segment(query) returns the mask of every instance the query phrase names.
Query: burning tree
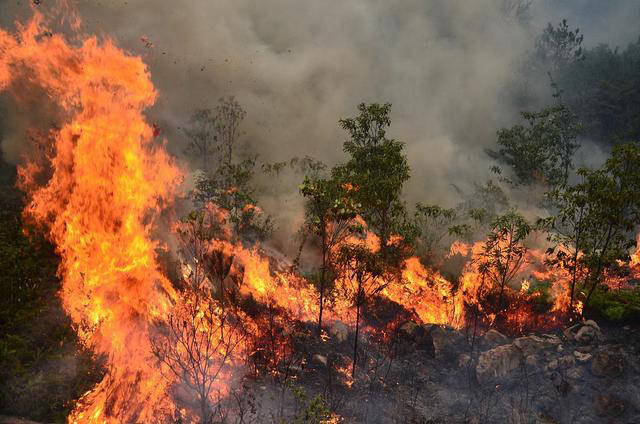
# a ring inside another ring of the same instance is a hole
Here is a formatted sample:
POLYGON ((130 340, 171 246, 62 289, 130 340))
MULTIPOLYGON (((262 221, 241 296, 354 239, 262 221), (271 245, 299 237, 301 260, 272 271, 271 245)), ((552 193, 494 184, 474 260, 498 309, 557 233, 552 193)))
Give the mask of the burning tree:
POLYGON ((353 355, 352 372, 352 379, 355 375, 359 333, 359 328, 362 308, 365 307, 369 298, 384 289, 388 283, 382 278, 385 273, 385 265, 379 253, 374 253, 365 246, 352 244, 348 244, 341 247, 338 257, 338 261, 342 274, 342 287, 343 293, 356 309, 355 335, 353 355))
POLYGON ((614 272, 620 261, 629 260, 629 250, 636 245, 634 230, 640 223, 640 150, 637 144, 618 145, 613 149, 610 157, 600 169, 592 170, 581 168, 578 172, 582 179, 580 183, 562 188, 552 194, 558 209, 558 215, 547 222, 551 224, 550 240, 556 243, 557 250, 550 250, 552 263, 563 267, 571 273, 570 288, 570 307, 575 300, 578 281, 586 305, 596 289, 607 274, 614 272))
POLYGON ((333 286, 335 275, 335 248, 341 244, 352 231, 352 221, 355 217, 357 208, 349 194, 354 188, 346 184, 342 184, 334 179, 318 178, 312 178, 306 177, 300 188, 300 192, 307 199, 305 211, 305 230, 318 237, 320 243, 321 255, 320 274, 318 280, 319 304, 318 327, 318 334, 322 329, 322 321, 324 302, 326 290, 333 286))
POLYGON ((243 339, 240 329, 240 318, 229 308, 223 310, 219 303, 215 301, 205 287, 195 288, 190 287, 183 291, 183 297, 173 308, 166 323, 159 327, 159 333, 152 341, 153 353, 171 375, 171 379, 195 395, 201 423, 210 423, 221 396, 227 392, 226 382, 229 376, 223 369, 234 361, 232 355, 243 339))
POLYGON ((483 245, 482 250, 478 258, 478 271, 490 286, 498 289, 498 308, 503 309, 504 289, 521 269, 528 250, 524 242, 532 230, 531 225, 518 213, 514 209, 494 219, 492 223, 492 229, 483 245))
POLYGON ((406 208, 401 196, 403 186, 410 176, 410 169, 403 151, 404 143, 386 137, 386 128, 390 126, 390 118, 391 104, 367 104, 357 106, 360 113, 357 117, 340 120, 341 126, 349 132, 350 139, 344 143, 344 151, 352 157, 346 164, 333 168, 332 177, 358 188, 349 192, 359 206, 358 213, 366 222, 368 227, 380 240, 380 247, 382 258, 392 266, 401 263, 403 249, 392 247, 390 241, 394 236, 399 236, 403 243, 408 243, 415 234, 415 230, 406 217, 406 208))
POLYGON ((182 269, 181 296, 173 307, 166 320, 158 325, 158 334, 152 340, 152 350, 157 359, 165 366, 172 379, 196 396, 201 423, 210 423, 221 394, 227 391, 225 384, 228 380, 223 368, 232 362, 234 351, 243 340, 240 315, 233 305, 228 304, 224 282, 230 273, 233 257, 231 248, 217 238, 230 236, 226 225, 225 214, 212 204, 208 204, 205 208, 191 213, 188 217, 177 224, 176 229, 180 244, 180 252, 183 257, 182 269))

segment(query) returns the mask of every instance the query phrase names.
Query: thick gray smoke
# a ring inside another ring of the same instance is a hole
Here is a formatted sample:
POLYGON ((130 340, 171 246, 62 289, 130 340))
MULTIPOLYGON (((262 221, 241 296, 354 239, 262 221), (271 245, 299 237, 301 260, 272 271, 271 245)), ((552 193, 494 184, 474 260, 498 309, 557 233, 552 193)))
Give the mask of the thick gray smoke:
MULTIPOLYGON (((266 161, 287 160, 294 156, 310 155, 332 164, 343 159, 341 148, 345 135, 336 122, 341 117, 352 116, 359 102, 392 102, 393 108, 391 135, 404 142, 413 174, 406 191, 409 201, 454 203, 457 195, 450 184, 463 188, 490 177, 490 162, 482 150, 494 144, 496 128, 512 124, 518 115, 509 87, 520 76, 516 68, 548 21, 556 23, 563 17, 586 33, 585 46, 606 42, 622 45, 637 35, 629 26, 640 16, 640 2, 587 0, 573 1, 535 0, 526 14, 518 16, 510 6, 528 2, 515 0, 406 0, 394 2, 386 0, 317 1, 283 0, 257 1, 241 0, 106 0, 75 2, 86 32, 107 36, 132 53, 143 55, 161 95, 149 118, 161 126, 173 152, 180 153, 185 143, 181 128, 195 108, 213 107, 219 97, 234 94, 247 111, 243 140, 266 161)), ((29 16, 28 4, 5 1, 0 4, 0 25, 8 29, 16 16, 29 16)), ((14 158, 19 151, 20 137, 10 130, 2 145, 7 155, 14 158)), ((294 203, 295 184, 291 184, 288 195, 265 204, 282 210, 284 199, 294 203)), ((37 7, 45 9, 55 7, 53 1, 42 0, 37 7)), ((545 103, 548 92, 544 89, 539 102, 545 103)))

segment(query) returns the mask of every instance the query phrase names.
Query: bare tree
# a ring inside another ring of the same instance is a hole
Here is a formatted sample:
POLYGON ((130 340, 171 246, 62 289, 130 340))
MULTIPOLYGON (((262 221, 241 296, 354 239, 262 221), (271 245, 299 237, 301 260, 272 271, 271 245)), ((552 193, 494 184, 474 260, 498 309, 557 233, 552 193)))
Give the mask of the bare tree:
POLYGON ((224 222, 213 206, 193 213, 178 224, 177 232, 181 247, 180 251, 183 257, 182 270, 182 288, 179 298, 165 321, 159 324, 157 335, 152 340, 152 351, 159 361, 164 364, 174 380, 194 395, 197 403, 196 407, 201 423, 210 423, 219 405, 220 397, 218 393, 226 383, 220 378, 224 368, 232 361, 234 351, 244 340, 239 313, 224 303, 224 289, 223 282, 230 270, 232 258, 221 250, 222 245, 215 242, 215 237, 224 234, 224 222))
POLYGON ((234 146, 240 134, 238 130, 239 126, 245 117, 246 112, 237 101, 234 96, 220 97, 218 105, 215 109, 215 116, 216 118, 214 127, 223 155, 223 163, 231 164, 233 155, 234 146))
POLYGON ((380 256, 372 252, 366 247, 358 245, 346 245, 341 248, 339 255, 338 262, 342 270, 342 277, 344 295, 348 298, 356 308, 356 322, 352 369, 352 378, 354 378, 357 359, 359 331, 359 327, 361 316, 361 311, 370 297, 381 291, 387 284, 381 277, 384 272, 384 265, 380 256))
POLYGON ((183 130, 188 139, 187 146, 185 150, 187 154, 192 154, 199 158, 201 162, 202 172, 209 173, 212 167, 212 160, 219 149, 217 141, 216 126, 216 118, 214 112, 210 109, 197 109, 190 118, 189 126, 183 130))

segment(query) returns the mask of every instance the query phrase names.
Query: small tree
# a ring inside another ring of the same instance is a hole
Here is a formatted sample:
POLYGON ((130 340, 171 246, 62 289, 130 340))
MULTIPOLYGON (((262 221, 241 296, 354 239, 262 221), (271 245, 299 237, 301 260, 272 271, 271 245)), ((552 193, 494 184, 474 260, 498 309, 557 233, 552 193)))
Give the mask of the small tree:
POLYGON ((532 230, 530 224, 518 213, 513 209, 504 214, 495 218, 491 225, 492 229, 484 244, 478 260, 478 270, 491 286, 499 291, 498 307, 503 309, 503 299, 504 289, 520 270, 524 262, 527 251, 524 242, 532 230))
POLYGON ((243 339, 240 319, 233 307, 225 304, 225 292, 224 281, 229 273, 233 257, 226 253, 222 246, 216 242, 216 238, 225 236, 224 223, 220 213, 212 205, 204 209, 195 212, 178 224, 176 231, 178 235, 182 255, 180 297, 165 321, 159 323, 157 335, 152 340, 152 351, 159 361, 164 364, 174 379, 195 395, 201 423, 210 423, 217 401, 214 397, 216 386, 225 366, 229 365, 233 353, 243 339))
POLYGON ((183 130, 188 139, 186 149, 186 153, 195 155, 201 162, 202 171, 208 173, 211 171, 214 157, 219 150, 219 146, 217 140, 217 135, 215 127, 216 123, 216 117, 214 112, 210 109, 197 109, 190 118, 189 126, 183 130))
POLYGON ((390 104, 373 104, 368 105, 361 104, 357 107, 360 113, 357 117, 340 120, 341 126, 350 133, 350 139, 344 143, 344 151, 351 156, 346 164, 333 168, 332 174, 334 178, 355 188, 351 193, 355 202, 360 205, 359 213, 366 222, 369 229, 379 237, 382 257, 389 262, 393 259, 390 254, 389 241, 392 235, 398 235, 408 241, 413 235, 413 229, 406 218, 406 207, 401 199, 402 187, 410 176, 410 170, 403 152, 403 143, 386 137, 386 128, 390 126, 390 104))
POLYGON ((350 187, 339 183, 335 179, 315 178, 306 177, 300 188, 301 194, 306 198, 304 230, 311 233, 320 240, 321 257, 320 272, 318 284, 319 300, 318 334, 321 335, 323 310, 326 289, 333 285, 334 251, 336 247, 342 243, 351 232, 353 219, 356 215, 357 208, 350 196, 350 187))
POLYGON ((414 216, 414 224, 418 233, 416 240, 416 248, 418 254, 432 261, 435 254, 444 238, 460 227, 453 225, 459 218, 456 210, 443 208, 437 205, 424 205, 418 202, 414 216))
MULTIPOLYGON (((516 125, 508 129, 504 128, 498 131, 498 143, 500 147, 498 151, 486 150, 489 156, 510 167, 514 174, 515 180, 505 179, 512 183, 520 185, 530 185, 534 183, 540 183, 550 186, 555 186, 568 182, 569 173, 573 167, 572 161, 574 153, 580 147, 576 140, 581 130, 581 126, 573 113, 563 106, 555 106, 544 109, 539 112, 523 112, 521 116, 528 121, 528 126, 516 125)), ((500 167, 493 167, 494 172, 501 173, 500 167)))
MULTIPOLYGON (((558 215, 550 221, 554 224, 550 237, 560 245, 560 259, 563 259, 563 251, 573 251, 573 257, 566 266, 575 274, 570 291, 574 291, 579 276, 583 276, 581 287, 585 292, 585 305, 588 305, 590 298, 606 274, 614 270, 619 260, 628 260, 630 249, 636 245, 634 230, 640 222, 640 150, 636 144, 626 144, 615 147, 606 163, 599 170, 580 169, 578 173, 582 178, 581 182, 555 194, 558 211, 558 215)), ((554 259, 558 261, 557 253, 554 259)))
POLYGON ((584 38, 579 29, 571 30, 565 18, 555 28, 550 22, 543 32, 536 40, 536 55, 538 59, 547 66, 549 71, 555 71, 569 64, 584 59, 584 54, 581 45, 584 38))
POLYGON ((369 298, 378 293, 388 285, 382 277, 385 272, 385 266, 380 255, 372 252, 364 246, 358 245, 348 244, 341 247, 338 258, 338 262, 341 269, 344 294, 351 302, 356 309, 355 337, 354 344, 352 370, 352 379, 355 375, 355 371, 357 359, 357 353, 359 333, 359 327, 361 316, 361 310, 366 304, 369 298))
POLYGON ((222 155, 222 162, 227 165, 232 163, 234 147, 240 134, 239 131, 239 126, 246 116, 246 112, 233 96, 220 98, 218 104, 215 109, 215 124, 214 126, 222 155))

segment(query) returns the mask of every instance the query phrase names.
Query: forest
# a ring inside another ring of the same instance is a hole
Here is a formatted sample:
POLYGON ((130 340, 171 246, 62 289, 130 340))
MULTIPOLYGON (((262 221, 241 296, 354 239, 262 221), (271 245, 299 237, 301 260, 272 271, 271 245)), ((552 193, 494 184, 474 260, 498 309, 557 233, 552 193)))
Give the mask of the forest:
MULTIPOLYGON (((20 157, 3 147, 0 175, 0 422, 201 423, 624 423, 640 419, 640 171, 640 34, 622 48, 592 39, 589 31, 560 16, 536 30, 500 91, 514 111, 506 116, 468 168, 483 167, 483 175, 464 184, 451 180, 446 197, 408 187, 422 176, 413 148, 394 125, 403 105, 383 99, 350 99, 349 112, 328 122, 342 138, 322 141, 341 150, 334 158, 285 146, 268 155, 247 136, 260 120, 233 90, 190 107, 173 127, 148 111, 168 90, 156 90, 146 57, 119 48, 117 40, 72 39, 47 28, 49 16, 36 1, 30 8, 35 17, 12 30, 0 26, 0 140, 19 139, 20 157)), ((499 15, 527 26, 535 1, 502 1, 499 15)), ((438 155, 434 145, 419 153, 438 155)))

